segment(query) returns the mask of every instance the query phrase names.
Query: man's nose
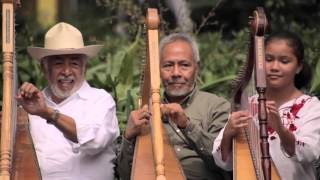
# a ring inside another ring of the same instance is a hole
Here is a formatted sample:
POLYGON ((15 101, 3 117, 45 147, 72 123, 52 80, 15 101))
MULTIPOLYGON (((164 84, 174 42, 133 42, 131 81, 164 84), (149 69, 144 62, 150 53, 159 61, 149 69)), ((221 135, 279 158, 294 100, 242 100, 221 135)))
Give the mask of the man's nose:
POLYGON ((71 73, 71 68, 69 64, 68 63, 64 63, 64 64, 62 72, 64 75, 70 75, 71 73))
POLYGON ((181 75, 181 71, 178 65, 175 65, 173 69, 173 76, 176 77, 180 77, 181 75))

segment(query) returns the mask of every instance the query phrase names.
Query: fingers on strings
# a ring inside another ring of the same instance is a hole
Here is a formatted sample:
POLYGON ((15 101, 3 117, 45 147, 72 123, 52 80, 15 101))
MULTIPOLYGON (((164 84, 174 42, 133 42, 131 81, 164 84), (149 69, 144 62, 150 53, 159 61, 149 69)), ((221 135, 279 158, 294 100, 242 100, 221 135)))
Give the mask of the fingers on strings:
POLYGON ((252 117, 249 112, 245 111, 238 111, 240 112, 233 113, 230 118, 234 127, 237 128, 247 127, 250 120, 252 120, 252 117))
POLYGON ((39 91, 33 84, 29 83, 24 83, 20 88, 18 93, 19 93, 20 96, 24 98, 31 98, 39 92, 39 91))
POLYGON ((148 108, 145 108, 145 106, 141 109, 140 109, 138 117, 139 121, 139 123, 144 124, 148 124, 149 121, 152 115, 150 111, 149 112, 148 108))

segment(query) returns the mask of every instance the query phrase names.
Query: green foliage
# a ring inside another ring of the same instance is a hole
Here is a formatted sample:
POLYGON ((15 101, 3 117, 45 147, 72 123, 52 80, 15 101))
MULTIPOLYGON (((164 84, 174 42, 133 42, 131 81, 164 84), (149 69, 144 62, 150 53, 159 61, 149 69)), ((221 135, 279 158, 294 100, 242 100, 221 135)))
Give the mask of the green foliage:
MULTIPOLYGON (((76 25, 82 32, 85 38, 86 44, 103 44, 104 46, 98 57, 89 61, 86 76, 90 84, 96 87, 105 89, 113 95, 117 105, 117 113, 121 129, 125 128, 127 116, 131 109, 136 109, 139 95, 139 80, 141 63, 144 59, 145 49, 145 38, 143 34, 142 25, 144 21, 145 8, 146 4, 140 5, 137 1, 117 0, 96 0, 98 7, 91 1, 79 1, 79 17, 67 18, 70 23, 76 25)), ((227 14, 219 19, 214 16, 210 17, 214 24, 214 31, 206 29, 212 22, 205 27, 206 31, 200 31, 197 35, 200 50, 201 62, 198 84, 201 89, 216 93, 229 99, 231 91, 231 81, 236 75, 246 58, 248 37, 246 22, 247 18, 242 19, 238 25, 228 24, 227 19, 235 14, 227 14)), ((320 4, 304 3, 298 1, 268 0, 258 5, 264 6, 267 14, 272 31, 283 30, 290 30, 299 34, 302 38, 305 44, 306 59, 310 64, 313 70, 313 79, 310 89, 310 93, 320 96, 320 66, 319 57, 320 37, 318 21, 319 16, 313 14, 309 15, 307 11, 298 11, 302 7, 311 8, 320 4)), ((38 62, 30 59, 26 51, 25 47, 32 45, 43 46, 43 37, 46 30, 39 28, 30 16, 20 17, 20 24, 17 35, 17 49, 18 75, 19 82, 29 81, 36 84, 40 89, 47 85, 38 62)), ((230 9, 239 8, 246 15, 252 12, 252 4, 247 9, 246 4, 238 6, 245 2, 232 3, 228 1, 218 8, 217 13, 230 9)), ((175 28, 168 20, 168 9, 161 8, 161 34, 167 34, 175 28)), ((203 17, 207 13, 197 11, 192 14, 203 13, 203 17)), ((258 1, 251 1, 255 6, 258 1)), ((0 63, 0 71, 2 74, 2 67, 0 63)), ((235 18, 244 17, 244 14, 235 18)), ((2 79, 0 86, 2 90, 2 79)), ((200 21, 195 24, 202 24, 200 21)))
POLYGON ((111 44, 106 44, 99 57, 89 62, 86 77, 90 84, 97 87, 106 89, 108 92, 112 93, 117 105, 117 113, 120 123, 120 127, 124 128, 126 123, 127 115, 127 111, 128 107, 134 108, 134 104, 135 104, 133 99, 137 100, 139 89, 139 76, 140 72, 139 68, 141 59, 141 51, 140 50, 143 45, 143 40, 141 36, 141 31, 138 31, 136 38, 133 42, 129 42, 124 39, 114 38, 109 37, 109 41, 115 43, 111 44), (110 52, 109 48, 113 49, 112 45, 117 45, 117 49, 116 52, 110 52))
POLYGON ((310 92, 317 95, 319 98, 320 94, 320 62, 319 60, 315 68, 313 76, 314 77, 312 83, 311 87, 310 92))
POLYGON ((235 78, 235 74, 236 74, 240 67, 246 59, 246 43, 248 38, 248 34, 244 30, 239 32, 233 32, 234 39, 227 41, 223 38, 222 32, 207 33, 199 35, 199 40, 201 60, 201 66, 199 82, 201 88, 204 90, 216 93, 227 98, 230 97, 231 89, 231 80, 235 78))

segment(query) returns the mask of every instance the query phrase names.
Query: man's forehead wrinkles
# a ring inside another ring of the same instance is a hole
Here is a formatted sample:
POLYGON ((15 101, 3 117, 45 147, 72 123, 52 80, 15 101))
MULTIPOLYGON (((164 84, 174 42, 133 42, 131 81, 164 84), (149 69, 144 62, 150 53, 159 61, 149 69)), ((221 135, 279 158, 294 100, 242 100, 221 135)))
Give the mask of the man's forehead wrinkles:
POLYGON ((181 63, 190 62, 193 60, 183 59, 165 59, 161 61, 163 61, 169 63, 181 63))

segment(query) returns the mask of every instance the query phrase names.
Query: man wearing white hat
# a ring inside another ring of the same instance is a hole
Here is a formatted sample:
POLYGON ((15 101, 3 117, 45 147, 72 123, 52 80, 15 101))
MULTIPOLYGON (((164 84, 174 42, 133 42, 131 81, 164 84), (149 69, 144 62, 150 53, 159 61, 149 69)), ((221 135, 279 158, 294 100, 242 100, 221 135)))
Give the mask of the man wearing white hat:
POLYGON ((40 167, 42 179, 47 180, 112 180, 114 177, 114 166, 113 161, 115 158, 114 145, 114 141, 119 134, 119 130, 114 99, 104 90, 91 87, 85 79, 86 63, 88 60, 96 55, 102 46, 98 45, 84 46, 82 35, 80 31, 74 27, 66 23, 58 23, 49 30, 45 36, 45 43, 44 48, 36 47, 29 47, 28 51, 31 56, 39 61, 49 85, 41 91, 31 83, 26 82, 21 86, 17 96, 18 101, 29 114, 30 124, 30 129, 40 167))

